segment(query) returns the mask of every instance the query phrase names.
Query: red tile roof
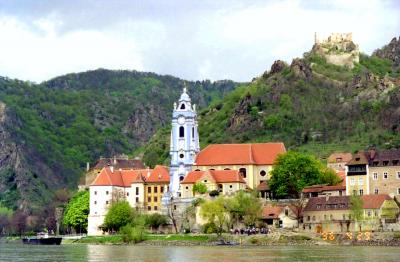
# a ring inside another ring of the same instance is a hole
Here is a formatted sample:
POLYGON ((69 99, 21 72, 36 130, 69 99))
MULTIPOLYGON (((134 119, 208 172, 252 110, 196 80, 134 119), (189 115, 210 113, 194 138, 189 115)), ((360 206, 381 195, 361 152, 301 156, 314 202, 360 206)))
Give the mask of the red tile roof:
POLYGON ((189 172, 181 183, 182 184, 188 184, 195 183, 203 178, 203 177, 208 176, 212 177, 213 180, 217 183, 235 183, 233 182, 245 183, 245 181, 237 170, 209 170, 205 171, 195 171, 189 172))
POLYGON ((380 209, 385 200, 389 200, 393 199, 388 195, 385 195, 384 194, 380 195, 364 195, 362 196, 363 204, 363 208, 366 209, 380 209))
POLYGON ((341 171, 337 172, 338 177, 342 178, 341 179, 341 183, 338 185, 346 186, 346 172, 344 171, 341 171))
POLYGON ((273 218, 271 219, 279 218, 279 214, 281 214, 283 210, 283 207, 281 206, 277 206, 267 205, 263 207, 262 214, 262 218, 264 219, 273 218))
POLYGON ((157 183, 155 182, 164 183, 169 183, 169 175, 167 167, 163 166, 157 166, 153 169, 127 170, 116 170, 114 169, 111 173, 111 168, 107 167, 102 169, 99 174, 91 185, 94 186, 109 186, 130 187, 132 183, 157 183))
POLYGON ((313 193, 313 192, 317 193, 327 191, 333 191, 342 190, 346 190, 346 186, 340 185, 331 186, 325 185, 312 185, 314 186, 309 186, 304 188, 302 191, 304 193, 313 193))
POLYGON ((196 155, 195 165, 203 166, 218 165, 250 164, 263 165, 272 165, 279 154, 287 152, 283 143, 260 143, 258 144, 213 144, 208 146, 196 155))
MULTIPOLYGON (((305 211, 315 211, 338 210, 346 210, 350 209, 350 196, 332 196, 328 197, 320 197, 310 198, 304 210, 305 211)), ((363 209, 380 209, 385 200, 391 200, 392 198, 388 195, 362 195, 363 205, 363 209)))
POLYGON ((345 162, 345 163, 349 162, 352 158, 352 154, 350 153, 332 153, 328 158, 328 163, 332 163, 345 162))

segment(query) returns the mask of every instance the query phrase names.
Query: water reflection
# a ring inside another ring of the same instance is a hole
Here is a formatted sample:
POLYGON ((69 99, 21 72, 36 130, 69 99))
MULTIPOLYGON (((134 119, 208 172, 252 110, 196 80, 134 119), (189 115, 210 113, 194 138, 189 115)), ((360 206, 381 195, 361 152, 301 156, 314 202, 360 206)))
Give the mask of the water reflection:
POLYGON ((280 246, 258 247, 173 247, 110 245, 89 245, 69 244, 58 246, 34 246, 18 244, 0 244, 0 261, 114 261, 143 261, 147 262, 170 261, 214 261, 218 262, 231 261, 304 261, 322 261, 326 262, 331 261, 339 262, 344 261, 399 261, 400 255, 400 248, 396 247, 362 247, 340 246, 312 246, 308 247, 300 246, 280 246))

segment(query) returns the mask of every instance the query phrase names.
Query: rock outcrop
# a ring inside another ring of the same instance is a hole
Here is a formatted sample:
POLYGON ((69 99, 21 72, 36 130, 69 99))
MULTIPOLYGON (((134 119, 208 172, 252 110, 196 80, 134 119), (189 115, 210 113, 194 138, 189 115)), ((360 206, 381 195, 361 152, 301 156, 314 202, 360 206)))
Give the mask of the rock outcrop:
POLYGON ((394 65, 396 66, 400 66, 400 37, 397 39, 395 36, 388 45, 386 45, 383 47, 374 51, 373 55, 375 55, 381 58, 389 59, 389 60, 393 61, 394 65))

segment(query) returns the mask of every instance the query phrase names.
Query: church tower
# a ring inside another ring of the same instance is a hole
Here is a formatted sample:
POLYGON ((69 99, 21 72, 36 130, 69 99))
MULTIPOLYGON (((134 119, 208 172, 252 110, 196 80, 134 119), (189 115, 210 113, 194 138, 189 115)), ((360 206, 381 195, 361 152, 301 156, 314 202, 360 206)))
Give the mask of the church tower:
POLYGON ((190 172, 195 159, 196 154, 200 151, 197 119, 196 106, 191 104, 191 100, 185 86, 178 102, 178 104, 174 103, 172 118, 172 125, 170 143, 170 155, 171 159, 170 168, 170 192, 174 198, 179 195, 178 194, 180 183, 189 171, 190 172))

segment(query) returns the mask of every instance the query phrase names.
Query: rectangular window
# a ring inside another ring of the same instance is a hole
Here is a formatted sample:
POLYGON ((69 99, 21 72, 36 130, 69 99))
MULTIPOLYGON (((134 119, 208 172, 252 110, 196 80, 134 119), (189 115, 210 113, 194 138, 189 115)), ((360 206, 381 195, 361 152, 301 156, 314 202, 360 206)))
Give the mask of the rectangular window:
POLYGON ((359 178, 358 183, 359 185, 363 185, 363 178, 359 178))
POLYGON ((360 189, 359 191, 359 195, 362 196, 363 194, 363 189, 360 189))
POLYGON ((109 191, 106 191, 106 195, 110 194, 109 193, 109 191))
POLYGON ((140 202, 139 201, 139 197, 136 197, 136 203, 140 202))
POLYGON ((160 191, 162 194, 164 191, 164 186, 161 186, 160 191))
POLYGON ((148 193, 151 193, 151 187, 149 185, 148 189, 148 193))
POLYGON ((158 187, 156 185, 154 188, 154 193, 158 193, 158 187))
POLYGON ((388 173, 386 172, 383 173, 383 178, 386 179, 388 179, 388 173))
POLYGON ((94 201, 95 206, 97 203, 97 201, 94 201))
POLYGON ((307 221, 310 221, 310 216, 307 216, 307 221))
POLYGON ((398 188, 397 193, 398 194, 400 195, 400 188, 398 188))
POLYGON ((400 171, 398 171, 397 174, 397 179, 400 179, 400 171))
POLYGON ((110 204, 109 203, 109 201, 106 201, 106 205, 110 204))
POLYGON ((353 195, 357 195, 357 190, 353 190, 353 195))
POLYGON ((378 180, 378 173, 374 172, 376 173, 373 173, 373 180, 378 180))
POLYGON ((94 195, 97 195, 97 191, 94 191, 94 195))
POLYGON ((147 201, 150 202, 151 202, 151 196, 150 198, 149 196, 147 201))
POLYGON ((129 192, 127 192, 126 195, 129 196, 129 192))
POLYGON ((154 197, 154 202, 158 202, 158 198, 156 197, 154 197))
POLYGON ((149 206, 147 207, 148 211, 151 211, 151 206, 149 206))
POLYGON ((379 194, 379 189, 377 188, 374 189, 374 194, 379 194))
POLYGON ((139 195, 139 187, 136 187, 136 195, 139 195))
POLYGON ((343 220, 347 219, 344 217, 346 217, 345 214, 341 215, 343 216, 343 220))
POLYGON ((354 185, 355 184, 355 180, 356 179, 352 178, 350 180, 350 185, 354 185))
POLYGON ((372 214, 370 210, 367 212, 368 217, 371 217, 372 214))
POLYGON ((156 206, 154 206, 154 210, 157 210, 159 208, 156 206))
POLYGON ((328 215, 324 214, 324 220, 327 220, 327 216, 328 215))

